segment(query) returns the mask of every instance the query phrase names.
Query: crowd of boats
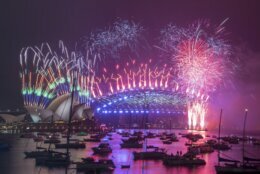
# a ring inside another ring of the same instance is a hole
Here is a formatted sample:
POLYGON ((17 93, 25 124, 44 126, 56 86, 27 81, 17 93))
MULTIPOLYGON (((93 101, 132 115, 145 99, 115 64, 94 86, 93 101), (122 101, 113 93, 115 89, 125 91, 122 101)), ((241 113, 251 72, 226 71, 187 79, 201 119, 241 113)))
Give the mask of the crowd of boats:
MULTIPOLYGON (((120 144, 121 148, 145 148, 145 151, 138 152, 134 151, 133 154, 133 160, 162 160, 164 165, 169 166, 183 166, 204 165, 207 163, 204 160, 197 157, 198 152, 203 153, 212 152, 210 151, 205 151, 206 145, 195 145, 189 146, 188 151, 184 154, 181 153, 181 151, 174 155, 172 154, 167 154, 167 150, 151 145, 144 144, 146 139, 159 138, 165 145, 164 141, 168 141, 172 143, 166 143, 169 144, 179 141, 177 137, 174 133, 169 133, 155 134, 150 132, 145 135, 142 131, 137 131, 132 134, 125 132, 119 133, 122 137, 122 143, 120 144)), ((104 159, 96 161, 93 157, 82 158, 80 162, 71 161, 70 157, 67 153, 55 151, 51 146, 51 144, 54 144, 56 149, 61 148, 87 148, 81 145, 85 143, 76 139, 71 143, 66 146, 60 143, 59 134, 52 134, 38 133, 36 137, 34 134, 25 134, 20 137, 25 138, 32 138, 36 143, 43 142, 49 144, 49 148, 37 147, 35 151, 28 151, 24 152, 26 158, 35 158, 36 165, 42 165, 48 167, 66 167, 72 164, 76 164, 76 171, 87 171, 91 170, 100 171, 100 170, 113 171, 116 167, 112 159, 104 159)), ((93 142, 100 142, 98 146, 92 148, 93 154, 98 155, 106 156, 112 152, 112 148, 108 142, 103 142, 101 141, 105 136, 112 137, 112 133, 103 133, 90 134, 88 138, 84 138, 84 140, 96 140, 93 142)), ((197 136, 197 134, 187 134, 181 136, 186 137, 184 136, 193 138, 197 136)), ((130 167, 130 165, 122 165, 121 168, 126 168, 130 167)))
MULTIPOLYGON (((257 139, 249 137, 243 138, 235 136, 227 136, 218 138, 217 136, 208 137, 204 137, 200 134, 196 133, 182 133, 176 134, 172 132, 163 132, 159 134, 153 133, 149 131, 136 131, 131 134, 128 130, 121 132, 117 132, 117 134, 121 135, 121 141, 120 148, 133 148, 134 150, 132 155, 134 160, 161 160, 163 164, 168 167, 181 166, 192 166, 205 165, 206 161, 202 158, 199 158, 200 154, 211 153, 215 151, 226 151, 231 149, 233 144, 244 142, 249 142, 257 146, 257 139), (167 149, 157 147, 157 146, 147 144, 147 140, 152 139, 158 139, 165 145, 170 147, 172 143, 177 142, 182 138, 186 138, 185 146, 188 148, 185 152, 179 151, 175 154, 171 153, 167 153, 167 149)), ((110 145, 110 140, 113 140, 113 137, 116 132, 100 132, 88 134, 84 132, 80 132, 72 136, 77 137, 72 139, 70 134, 70 143, 61 143, 63 138, 67 138, 67 133, 62 134, 56 133, 29 133, 23 134, 19 137, 33 139, 37 146, 35 151, 24 151, 25 158, 34 158, 36 166, 55 167, 61 167, 68 168, 68 166, 73 165, 76 170, 80 172, 99 171, 113 171, 116 167, 116 166, 111 158, 96 160, 92 155, 81 159, 81 161, 72 161, 70 157, 70 153, 57 151, 56 149, 83 149, 87 148, 85 142, 97 142, 97 147, 92 147, 93 155, 98 155, 105 157, 112 153, 113 150, 110 145), (108 141, 101 141, 105 136, 108 141), (40 146, 47 143, 48 148, 42 146, 40 146)), ((260 159, 252 158, 246 156, 243 158, 243 166, 249 168, 255 172, 256 168, 259 172, 259 165, 260 159)), ((224 164, 226 166, 237 166, 242 165, 241 161, 219 157, 219 162, 224 164)), ((10 146, 0 142, 0 148, 7 150, 11 147, 10 146)), ((130 164, 122 164, 120 168, 127 168, 131 167, 130 164)), ((220 170, 218 165, 215 170, 220 170)))

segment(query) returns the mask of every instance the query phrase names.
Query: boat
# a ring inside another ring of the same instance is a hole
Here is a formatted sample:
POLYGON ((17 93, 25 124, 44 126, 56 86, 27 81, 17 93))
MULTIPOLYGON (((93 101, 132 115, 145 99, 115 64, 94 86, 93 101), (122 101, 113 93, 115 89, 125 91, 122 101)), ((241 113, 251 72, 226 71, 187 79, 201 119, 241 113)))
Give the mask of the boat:
POLYGON ((131 135, 134 136, 142 136, 143 134, 143 132, 141 131, 133 131, 135 132, 131 135))
POLYGON ((189 153, 189 152, 183 155, 184 156, 176 155, 171 155, 173 154, 165 156, 163 160, 163 164, 166 166, 195 166, 204 165, 206 164, 205 160, 198 158, 194 155, 189 153))
MULTIPOLYGON (((67 135, 62 135, 62 138, 67 138, 67 135)), ((71 139, 71 136, 70 137, 71 139)))
POLYGON ((227 150, 232 149, 230 148, 232 147, 227 144, 223 142, 221 143, 219 145, 219 143, 212 145, 213 148, 217 150, 224 150, 222 151, 227 150))
POLYGON ((127 139, 122 139, 123 143, 119 145, 122 147, 120 148, 141 148, 143 147, 143 143, 140 142, 139 138, 135 137, 131 137, 127 139))
POLYGON ((29 152, 24 152, 24 153, 26 157, 27 158, 31 158, 42 157, 46 157, 51 155, 55 153, 58 154, 63 154, 65 153, 53 151, 45 148, 41 148, 39 147, 37 148, 42 150, 33 151, 29 152))
POLYGON ((197 142, 199 139, 203 139, 203 136, 199 134, 187 133, 189 134, 183 134, 182 137, 184 137, 193 142, 197 142))
POLYGON ((166 136, 164 135, 162 135, 162 137, 161 135, 159 139, 162 140, 166 140, 166 136))
POLYGON ((99 142, 102 141, 98 138, 87 138, 85 139, 84 137, 84 141, 87 142, 99 142))
POLYGON ((156 135, 154 133, 148 132, 146 136, 144 137, 147 138, 156 138, 156 135))
POLYGON ((130 165, 128 164, 122 164, 121 167, 122 169, 129 168, 130 168, 130 165))
POLYGON ((97 139, 101 139, 105 137, 107 135, 103 133, 97 133, 99 134, 94 134, 90 135, 90 138, 97 139))
POLYGON ((52 150, 51 149, 51 145, 55 143, 59 143, 61 141, 56 139, 50 138, 52 139, 45 140, 44 143, 48 143, 49 145, 48 149, 46 148, 41 147, 37 146, 37 141, 35 141, 36 143, 36 150, 34 151, 25 151, 24 153, 27 159, 28 158, 44 158, 42 157, 46 158, 53 155, 54 154, 62 154, 62 152, 56 152, 52 150))
POLYGON ((150 149, 158 149, 159 147, 151 145, 149 145, 145 148, 150 149))
POLYGON ((45 139, 42 138, 44 137, 38 136, 34 138, 33 137, 34 142, 41 142, 45 139))
POLYGON ((39 132, 38 131, 37 136, 41 136, 48 137, 49 135, 47 133, 43 132, 39 132))
POLYGON ((55 148, 58 149, 64 149, 68 148, 73 149, 82 149, 86 148, 86 147, 85 143, 81 143, 77 141, 76 142, 67 144, 68 143, 59 144, 55 144, 55 148))
POLYGON ((168 139, 173 142, 178 142, 179 141, 177 137, 175 136, 173 136, 168 139))
POLYGON ((106 155, 112 152, 112 148, 110 147, 108 143, 102 143, 97 147, 93 147, 92 149, 94 152, 94 154, 106 155))
POLYGON ((227 142, 231 144, 239 144, 239 138, 236 136, 226 136, 228 137, 223 137, 221 138, 222 140, 227 142))
POLYGON ((124 143, 120 144, 121 148, 142 148, 143 146, 143 144, 138 142, 135 142, 131 143, 124 143))
POLYGON ((137 152, 133 152, 134 160, 138 160, 142 159, 143 160, 145 159, 150 160, 148 159, 155 160, 160 160, 164 158, 167 154, 165 150, 166 149, 156 149, 153 151, 137 152))
POLYGON ((56 144, 62 142, 60 140, 55 138, 55 140, 53 137, 52 139, 44 140, 44 143, 47 144, 56 144))
MULTIPOLYGON (((216 173, 218 174, 233 173, 233 174, 240 173, 246 174, 247 173, 260 173, 260 166, 252 162, 260 162, 260 159, 250 158, 245 156, 245 153, 244 142, 243 140, 242 149, 242 162, 237 160, 228 159, 221 157, 220 158, 220 154, 218 151, 218 165, 215 166, 216 173)), ((245 134, 246 120, 248 111, 249 110, 245 109, 244 123, 243 132, 243 139, 245 139, 245 134)), ((219 142, 220 140, 220 128, 222 113, 222 109, 221 109, 219 125, 219 142)))
POLYGON ((130 135, 130 133, 128 132, 124 132, 120 133, 117 134, 119 134, 123 137, 129 137, 130 135))
POLYGON ((66 155, 68 154, 55 153, 51 153, 51 155, 45 156, 36 157, 36 165, 40 165, 41 167, 41 165, 49 167, 66 167, 70 165, 70 158, 66 155))
POLYGON ((80 162, 76 163, 76 166, 77 172, 94 172, 92 173, 105 171, 107 172, 110 171, 112 172, 115 168, 115 165, 113 161, 109 159, 101 159, 97 161, 94 160, 94 158, 89 157, 87 158, 82 158, 82 161, 84 162, 80 162))
POLYGON ((122 142, 125 143, 134 142, 138 142, 144 139, 140 139, 140 137, 130 137, 127 139, 122 139, 122 142))
POLYGON ((218 174, 223 174, 240 173, 242 174, 247 173, 260 173, 260 169, 256 167, 252 166, 240 166, 236 164, 232 165, 234 164, 230 165, 226 164, 225 166, 215 166, 215 169, 218 174))
POLYGON ((260 167, 255 165, 255 164, 250 163, 250 161, 260 161, 260 159, 254 159, 246 157, 244 157, 244 159, 246 162, 244 164, 237 160, 228 159, 220 157, 218 159, 219 163, 222 163, 223 161, 224 165, 219 165, 215 166, 216 173, 219 174, 231 174, 242 173, 240 174, 249 173, 260 173, 260 167))
POLYGON ((49 135, 45 138, 50 139, 59 139, 60 135, 58 134, 52 134, 50 135, 49 135))
POLYGON ((188 149, 189 152, 199 155, 198 154, 210 153, 214 152, 213 146, 212 148, 210 145, 206 144, 194 144, 188 147, 188 149))
POLYGON ((172 141, 170 140, 165 140, 164 139, 163 144, 172 144, 172 141))

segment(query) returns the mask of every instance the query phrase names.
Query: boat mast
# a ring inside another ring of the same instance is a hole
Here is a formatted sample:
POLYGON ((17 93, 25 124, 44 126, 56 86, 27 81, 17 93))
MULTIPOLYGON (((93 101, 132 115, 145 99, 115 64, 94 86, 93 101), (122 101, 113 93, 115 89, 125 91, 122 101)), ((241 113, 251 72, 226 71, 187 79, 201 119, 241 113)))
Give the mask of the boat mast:
MULTIPOLYGON (((147 138, 145 136, 147 136, 147 128, 148 124, 147 126, 148 118, 148 113, 147 113, 149 106, 147 100, 146 91, 144 91, 144 118, 145 116, 144 120, 144 149, 146 153, 147 151, 147 138)), ((142 174, 144 174, 145 162, 145 161, 143 158, 142 165, 142 174)))
POLYGON ((68 158, 69 155, 69 145, 70 139, 71 127, 71 123, 73 111, 73 107, 74 93, 75 88, 77 79, 78 78, 74 77, 73 82, 72 90, 71 95, 71 100, 70 111, 68 123, 67 139, 67 145, 66 152, 68 158))
MULTIPOLYGON (((49 130, 51 130, 51 126, 53 126, 54 118, 53 119, 54 116, 52 112, 51 123, 48 125, 50 125, 49 128, 49 130)), ((51 146, 52 143, 49 143, 48 152, 50 150, 51 146)))
POLYGON ((242 163, 244 167, 244 155, 245 151, 244 147, 245 141, 245 133, 246 121, 247 117, 248 109, 245 109, 244 125, 243 128, 243 139, 242 144, 243 142, 242 147, 242 163))
MULTIPOLYGON (((144 131, 145 135, 146 136, 147 136, 148 121, 148 117, 149 113, 146 111, 149 111, 149 105, 147 100, 146 91, 144 94, 145 99, 144 103, 145 101, 144 111, 145 109, 144 113, 145 111, 145 133, 144 131)), ((145 139, 145 151, 147 151, 147 143, 148 139, 146 138, 145 139)))
MULTIPOLYGON (((222 110, 221 108, 220 115, 219 125, 218 138, 218 145, 220 145, 220 134, 221 126, 222 114, 222 110)), ((220 151, 220 149, 218 149, 218 165, 219 165, 220 151)))

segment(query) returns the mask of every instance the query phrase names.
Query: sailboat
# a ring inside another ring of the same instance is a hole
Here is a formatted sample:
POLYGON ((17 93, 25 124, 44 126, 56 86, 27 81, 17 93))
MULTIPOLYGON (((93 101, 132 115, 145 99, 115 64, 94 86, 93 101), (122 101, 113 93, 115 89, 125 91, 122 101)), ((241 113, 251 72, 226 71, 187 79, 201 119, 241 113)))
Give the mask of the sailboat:
POLYGON ((52 150, 51 149, 51 145, 57 143, 61 141, 59 140, 55 137, 55 138, 56 139, 52 138, 55 136, 50 136, 49 139, 44 141, 45 145, 47 142, 49 145, 49 147, 48 148, 44 148, 40 146, 38 146, 38 142, 36 140, 36 150, 34 151, 25 151, 24 153, 27 159, 28 158, 36 158, 45 157, 45 158, 49 156, 52 156, 54 154, 61 154, 59 153, 63 154, 60 152, 56 152, 52 150), (57 140, 55 141, 53 140, 57 140))
MULTIPOLYGON (((240 173, 260 173, 260 167, 254 164, 252 164, 252 161, 260 161, 260 159, 250 158, 245 156, 245 153, 244 142, 243 140, 242 151, 242 162, 241 162, 237 160, 228 159, 221 157, 219 151, 218 152, 218 165, 215 166, 215 169, 217 174, 230 173, 235 173, 233 174, 240 173), (222 163, 222 165, 219 163, 224 162, 224 166, 222 163)), ((244 121, 243 134, 243 139, 245 139, 245 132, 246 122, 248 110, 246 108, 245 111, 244 121)), ((220 128, 222 113, 222 109, 220 115, 219 132, 219 136, 218 141, 220 141, 220 128)))
POLYGON ((98 147, 93 147, 92 149, 94 152, 94 154, 105 155, 107 155, 112 152, 112 148, 110 147, 109 143, 100 143, 98 147))
POLYGON ((76 78, 74 78, 72 89, 71 98, 70 113, 68 123, 67 139, 66 148, 66 153, 61 153, 55 154, 57 153, 50 153, 52 154, 45 157, 36 157, 36 165, 43 165, 49 167, 67 167, 71 164, 70 163, 69 146, 70 142, 71 126, 71 122, 73 113, 73 108, 74 92, 76 84, 76 78))
MULTIPOLYGON (((147 139, 148 118, 149 114, 147 113, 145 113, 144 118, 145 119, 144 124, 144 130, 145 134, 144 139, 144 150, 140 152, 136 152, 136 151, 133 152, 134 160, 160 160, 164 158, 167 154, 166 155, 166 150, 161 148, 153 148, 153 150, 147 150, 148 138, 147 139)), ((144 102, 145 100, 144 106, 144 110, 149 110, 149 103, 147 102, 146 93, 144 93, 144 102)), ((144 163, 143 164, 144 166, 144 163)))
POLYGON ((37 150, 35 151, 31 151, 29 152, 25 151, 24 153, 27 159, 28 158, 34 158, 38 157, 39 159, 39 157, 43 157, 52 156, 50 155, 57 153, 55 154, 59 154, 61 153, 62 155, 62 152, 57 152, 46 148, 40 147, 36 147, 37 150))

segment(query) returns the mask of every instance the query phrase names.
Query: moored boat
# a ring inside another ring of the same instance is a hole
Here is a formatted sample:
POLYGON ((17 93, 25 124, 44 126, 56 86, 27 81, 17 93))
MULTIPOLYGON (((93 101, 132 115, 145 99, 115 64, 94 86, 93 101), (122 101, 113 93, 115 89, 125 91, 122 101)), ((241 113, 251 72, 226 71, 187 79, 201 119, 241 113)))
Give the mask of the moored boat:
POLYGON ((87 138, 83 140, 86 142, 98 142, 102 141, 98 138, 87 138))
POLYGON ((210 153, 214 152, 213 146, 212 148, 210 145, 206 144, 198 144, 196 145, 194 144, 188 147, 188 151, 197 155, 197 154, 210 153))
POLYGON ((96 173, 94 172, 100 171, 100 172, 104 171, 108 172, 109 171, 113 171, 115 169, 115 165, 113 161, 109 159, 101 159, 98 161, 96 161, 92 158, 82 158, 83 162, 76 163, 76 166, 77 172, 91 172, 96 173))
POLYGON ((92 148, 94 152, 94 154, 106 155, 112 152, 112 148, 110 147, 108 143, 101 143, 98 147, 94 147, 92 148))
POLYGON ((120 144, 121 148, 142 148, 143 146, 143 144, 138 142, 135 142, 131 143, 124 143, 120 144))
POLYGON ((55 148, 60 149, 70 148, 75 149, 84 149, 86 147, 85 143, 76 142, 67 144, 66 143, 60 144, 55 144, 55 148))
POLYGON ((44 143, 47 144, 56 144, 62 142, 58 139, 47 139, 49 140, 44 140, 44 143))
POLYGON ((185 155, 181 156, 177 155, 167 155, 163 160, 163 164, 166 166, 193 166, 204 165, 206 164, 205 160, 195 157, 197 156, 189 155, 185 155))
POLYGON ((167 155, 165 149, 156 149, 153 151, 137 152, 133 152, 134 160, 145 159, 159 160, 164 158, 167 155))
POLYGON ((26 157, 26 158, 30 158, 43 157, 51 156, 51 155, 56 153, 57 154, 65 154, 61 152, 57 152, 52 150, 48 150, 44 148, 43 148, 40 150, 28 152, 27 151, 25 152, 24 153, 26 157))
MULTIPOLYGON (((233 173, 234 174, 239 173, 243 174, 250 173, 260 173, 260 163, 259 165, 260 159, 250 158, 245 156, 244 142, 246 141, 242 141, 243 145, 242 146, 242 162, 240 161, 229 159, 224 158, 220 157, 220 153, 218 153, 218 165, 215 166, 216 173, 219 174, 224 174, 229 173, 229 174, 233 173), (258 162, 258 164, 253 163, 255 162, 258 162)), ((245 139, 245 131, 247 114, 248 110, 246 108, 245 111, 244 121, 243 134, 243 140, 245 139)), ((222 113, 222 109, 220 114, 219 133, 219 141, 220 139, 220 128, 222 113)))
POLYGON ((70 165, 70 158, 66 155, 68 154, 63 154, 57 153, 59 154, 54 153, 54 154, 49 155, 51 156, 46 156, 36 157, 36 165, 42 165, 48 167, 66 167, 70 165))

